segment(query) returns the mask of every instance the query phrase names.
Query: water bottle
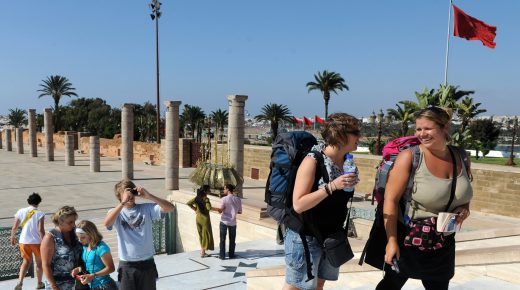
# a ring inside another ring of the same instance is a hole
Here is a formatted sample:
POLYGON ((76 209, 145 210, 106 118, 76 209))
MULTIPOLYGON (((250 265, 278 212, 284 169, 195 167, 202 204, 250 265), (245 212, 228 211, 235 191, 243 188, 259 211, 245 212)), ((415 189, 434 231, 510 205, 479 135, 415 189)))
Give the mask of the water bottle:
MULTIPOLYGON (((343 170, 344 174, 355 173, 356 173, 357 169, 357 167, 354 161, 353 156, 352 154, 348 153, 345 156, 345 160, 343 166, 343 170)), ((345 187, 344 190, 345 192, 349 192, 350 193, 354 191, 354 187, 345 187)))

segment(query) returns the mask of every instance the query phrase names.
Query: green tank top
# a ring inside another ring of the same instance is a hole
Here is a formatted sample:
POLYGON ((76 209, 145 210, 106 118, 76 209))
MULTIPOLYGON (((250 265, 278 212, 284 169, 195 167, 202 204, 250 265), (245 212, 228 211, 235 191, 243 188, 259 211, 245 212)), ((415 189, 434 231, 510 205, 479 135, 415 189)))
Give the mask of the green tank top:
MULTIPOLYGON (((413 219, 437 216, 439 212, 444 211, 450 199, 451 187, 452 179, 445 179, 434 176, 429 170, 424 159, 424 155, 421 149, 421 154, 418 166, 415 174, 414 185, 412 192, 412 201, 409 216, 413 219)), ((463 163, 461 172, 457 177, 455 196, 448 211, 450 212, 457 207, 470 202, 473 192, 470 180, 464 164, 463 163)), ((459 154, 456 154, 456 158, 460 158, 459 154)))

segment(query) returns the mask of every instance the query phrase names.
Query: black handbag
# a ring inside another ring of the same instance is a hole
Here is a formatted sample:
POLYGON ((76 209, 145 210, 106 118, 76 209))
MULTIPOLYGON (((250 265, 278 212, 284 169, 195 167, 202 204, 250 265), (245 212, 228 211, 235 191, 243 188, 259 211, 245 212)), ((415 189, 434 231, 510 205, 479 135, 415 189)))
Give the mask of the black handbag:
POLYGON ((346 231, 342 230, 333 234, 326 238, 323 245, 326 258, 333 267, 338 267, 352 259, 354 255, 348 240, 346 231))

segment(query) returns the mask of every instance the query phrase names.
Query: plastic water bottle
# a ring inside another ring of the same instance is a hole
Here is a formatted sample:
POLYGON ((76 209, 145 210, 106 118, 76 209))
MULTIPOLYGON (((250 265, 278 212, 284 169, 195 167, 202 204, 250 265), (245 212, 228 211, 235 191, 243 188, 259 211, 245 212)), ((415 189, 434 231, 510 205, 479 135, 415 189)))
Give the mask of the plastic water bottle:
MULTIPOLYGON (((357 169, 357 167, 354 161, 353 156, 352 154, 348 153, 345 156, 345 160, 343 166, 343 170, 344 174, 355 173, 356 173, 357 169)), ((354 191, 354 187, 345 187, 344 190, 345 192, 349 192, 349 193, 354 191)))

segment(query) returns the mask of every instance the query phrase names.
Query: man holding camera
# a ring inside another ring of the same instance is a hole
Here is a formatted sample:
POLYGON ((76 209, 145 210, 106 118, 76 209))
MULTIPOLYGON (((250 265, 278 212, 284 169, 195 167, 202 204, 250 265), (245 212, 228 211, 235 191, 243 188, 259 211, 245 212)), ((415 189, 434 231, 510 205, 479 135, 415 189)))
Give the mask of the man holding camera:
POLYGON ((155 253, 153 242, 152 225, 152 221, 161 219, 162 215, 171 211, 174 209, 174 205, 164 199, 154 196, 141 186, 136 186, 131 180, 122 180, 115 185, 115 194, 120 203, 115 207, 109 211, 103 223, 109 231, 114 225, 117 231, 119 255, 118 279, 120 283, 120 288, 126 290, 149 289, 156 290, 156 280, 158 275, 155 263, 153 257, 155 253), (138 197, 152 201, 154 203, 135 203, 135 197, 138 197))

